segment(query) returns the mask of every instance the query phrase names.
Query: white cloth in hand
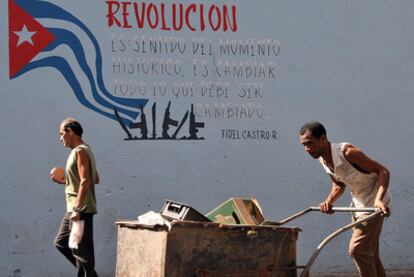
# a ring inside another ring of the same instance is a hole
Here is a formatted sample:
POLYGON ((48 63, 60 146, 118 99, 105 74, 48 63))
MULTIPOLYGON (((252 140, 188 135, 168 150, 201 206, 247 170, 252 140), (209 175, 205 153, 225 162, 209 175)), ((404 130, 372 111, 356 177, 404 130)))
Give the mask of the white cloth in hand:
POLYGON ((78 249, 78 246, 82 239, 84 230, 84 220, 76 220, 78 221, 73 221, 69 238, 69 248, 72 249, 78 249))

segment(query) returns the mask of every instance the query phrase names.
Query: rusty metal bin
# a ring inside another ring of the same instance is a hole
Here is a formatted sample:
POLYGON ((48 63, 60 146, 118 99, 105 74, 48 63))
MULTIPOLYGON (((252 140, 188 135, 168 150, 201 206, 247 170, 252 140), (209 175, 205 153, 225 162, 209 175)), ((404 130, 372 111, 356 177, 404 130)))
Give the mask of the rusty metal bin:
POLYGON ((184 221, 173 222, 170 230, 164 226, 157 227, 141 225, 136 221, 118 221, 118 237, 116 271, 117 277, 205 277, 296 277, 296 244, 299 228, 272 226, 230 225, 215 223, 184 221))

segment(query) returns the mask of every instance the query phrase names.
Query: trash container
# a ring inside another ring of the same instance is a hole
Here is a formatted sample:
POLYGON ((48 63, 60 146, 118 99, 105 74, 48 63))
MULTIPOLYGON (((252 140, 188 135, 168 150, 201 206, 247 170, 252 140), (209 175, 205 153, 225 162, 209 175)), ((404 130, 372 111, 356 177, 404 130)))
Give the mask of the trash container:
POLYGON ((117 221, 118 231, 118 237, 116 271, 116 277, 234 277, 296 277, 296 244, 299 228, 272 226, 238 225, 228 225, 216 223, 187 221, 173 221, 170 230, 165 226, 149 226, 140 224, 136 221, 117 221))

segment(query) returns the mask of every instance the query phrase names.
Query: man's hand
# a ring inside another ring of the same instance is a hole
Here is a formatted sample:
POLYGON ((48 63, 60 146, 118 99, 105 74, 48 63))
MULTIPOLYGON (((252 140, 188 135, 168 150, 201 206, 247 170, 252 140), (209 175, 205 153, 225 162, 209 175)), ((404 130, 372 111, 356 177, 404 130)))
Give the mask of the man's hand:
POLYGON ((70 218, 71 221, 76 221, 80 220, 80 212, 72 212, 70 218))
POLYGON ((389 215, 390 217, 390 209, 387 204, 386 204, 381 200, 375 200, 374 206, 377 208, 381 209, 381 210, 384 214, 384 215, 388 217, 389 215))
POLYGON ((333 205, 332 204, 330 201, 326 201, 321 203, 320 203, 319 207, 320 207, 322 213, 330 214, 335 213, 332 210, 333 205))
POLYGON ((65 184, 66 182, 66 180, 64 170, 63 168, 55 167, 51 169, 50 174, 50 179, 54 182, 60 184, 65 184))
POLYGON ((54 176, 55 175, 50 174, 50 179, 54 182, 60 184, 65 184, 65 179, 63 178, 59 179, 54 176))

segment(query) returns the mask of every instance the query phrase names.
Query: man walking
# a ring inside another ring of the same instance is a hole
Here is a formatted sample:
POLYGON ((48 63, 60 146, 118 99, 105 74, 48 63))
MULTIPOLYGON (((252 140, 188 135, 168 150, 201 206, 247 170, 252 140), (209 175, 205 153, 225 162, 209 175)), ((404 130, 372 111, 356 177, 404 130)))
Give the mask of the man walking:
POLYGON ((83 129, 79 122, 72 118, 67 118, 61 123, 59 131, 60 135, 60 139, 64 146, 71 149, 66 165, 66 175, 60 179, 51 173, 51 178, 55 183, 65 184, 66 206, 66 213, 63 219, 54 243, 57 248, 77 269, 77 276, 87 277, 98 276, 94 270, 95 264, 93 234, 93 216, 97 213, 95 191, 95 184, 99 184, 99 177, 96 168, 95 159, 93 154, 89 145, 85 144, 82 139, 83 129), (68 245, 72 222, 80 220, 84 220, 84 230, 82 239, 77 249, 70 249, 68 245))
MULTIPOLYGON (((389 204, 390 202, 390 195, 387 189, 389 182, 389 172, 386 167, 365 155, 361 150, 349 143, 332 143, 327 139, 325 127, 320 122, 308 122, 301 127, 300 134, 300 140, 306 152, 319 161, 332 180, 332 189, 325 201, 320 204, 321 211, 325 213, 332 213, 332 208, 334 203, 343 193, 346 187, 350 188, 353 206, 358 208, 369 207, 377 207, 383 211, 384 215, 388 216, 390 212, 389 204)), ((363 223, 354 227, 352 236, 349 247, 349 252, 355 263, 359 273, 360 277, 381 277, 386 276, 379 254, 379 239, 384 218, 381 216, 363 223)), ((363 213, 353 213, 353 220, 367 216, 363 213)))

